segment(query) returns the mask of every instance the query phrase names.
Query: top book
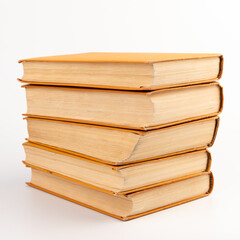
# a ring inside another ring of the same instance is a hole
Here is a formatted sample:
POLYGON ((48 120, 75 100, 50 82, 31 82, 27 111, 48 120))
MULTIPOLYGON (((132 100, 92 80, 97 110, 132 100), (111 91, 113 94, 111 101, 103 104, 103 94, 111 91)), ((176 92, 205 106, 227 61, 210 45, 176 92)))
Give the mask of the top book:
POLYGON ((98 88, 132 90, 154 90, 164 88, 196 84, 206 82, 211 82, 220 78, 222 73, 223 59, 222 54, 207 54, 185 53, 99 53, 87 53, 67 55, 32 58, 18 61, 23 64, 24 72, 22 79, 18 79, 24 83, 50 85, 74 86, 98 88))

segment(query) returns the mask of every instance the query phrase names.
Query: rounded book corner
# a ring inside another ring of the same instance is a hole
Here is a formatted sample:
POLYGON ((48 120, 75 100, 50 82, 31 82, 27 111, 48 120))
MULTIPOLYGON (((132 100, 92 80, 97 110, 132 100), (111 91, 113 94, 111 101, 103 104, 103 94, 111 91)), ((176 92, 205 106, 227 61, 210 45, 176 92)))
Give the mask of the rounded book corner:
POLYGON ((214 184, 214 177, 212 172, 210 170, 209 174, 210 180, 210 184, 209 189, 207 193, 207 194, 211 194, 213 190, 214 184))

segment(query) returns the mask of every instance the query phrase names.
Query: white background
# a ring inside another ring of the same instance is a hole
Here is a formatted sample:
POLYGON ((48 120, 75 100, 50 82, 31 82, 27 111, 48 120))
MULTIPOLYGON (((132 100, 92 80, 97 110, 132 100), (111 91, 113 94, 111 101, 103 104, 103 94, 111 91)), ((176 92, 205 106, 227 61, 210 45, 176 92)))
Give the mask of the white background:
POLYGON ((240 140, 240 111, 239 107, 240 99, 239 59, 240 41, 239 25, 240 21, 239 8, 239 1, 227 0, 203 0, 199 1, 189 0, 148 0, 144 1, 124 0, 115 1, 73 0, 20 0, 0 0, 0 112, 1 116, 0 131, 1 148, 0 183, 0 239, 82 239, 86 240, 91 239, 108 240, 116 239, 197 239, 240 239, 240 225, 239 221, 240 209, 240 160, 239 156, 240 140), (221 122, 217 140, 211 150, 213 157, 212 170, 215 174, 215 189, 209 197, 127 222, 123 222, 26 186, 24 182, 30 180, 30 170, 25 168, 21 162, 24 158, 24 153, 21 145, 27 135, 26 124, 20 115, 26 111, 25 93, 16 79, 22 75, 22 66, 16 62, 21 58, 86 52, 90 51, 159 52, 215 52, 224 54, 225 60, 223 77, 221 81, 224 88, 225 98, 224 110, 221 116, 221 122))

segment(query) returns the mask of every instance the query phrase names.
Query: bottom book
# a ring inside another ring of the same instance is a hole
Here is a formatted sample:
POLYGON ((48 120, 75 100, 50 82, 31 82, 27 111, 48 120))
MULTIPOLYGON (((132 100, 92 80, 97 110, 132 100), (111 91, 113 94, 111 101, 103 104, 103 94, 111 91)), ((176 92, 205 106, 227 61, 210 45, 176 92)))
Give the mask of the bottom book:
POLYGON ((113 195, 71 181, 37 169, 32 169, 32 177, 31 181, 28 185, 79 204, 90 208, 100 212, 122 220, 128 220, 158 211, 184 203, 209 195, 211 193, 213 186, 213 176, 211 172, 204 172, 185 178, 172 180, 164 184, 160 184, 157 186, 151 187, 138 191, 120 195, 113 195))

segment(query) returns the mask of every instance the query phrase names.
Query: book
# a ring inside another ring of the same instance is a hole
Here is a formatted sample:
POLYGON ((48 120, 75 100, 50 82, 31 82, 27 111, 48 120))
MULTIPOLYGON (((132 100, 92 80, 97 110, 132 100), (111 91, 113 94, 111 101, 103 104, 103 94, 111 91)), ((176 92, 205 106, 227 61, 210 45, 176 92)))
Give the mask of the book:
POLYGON ((31 181, 28 185, 55 195, 79 204, 93 209, 119 219, 123 220, 127 220, 142 216, 147 214, 171 207, 209 195, 213 187, 213 178, 212 173, 208 172, 200 173, 190 177, 181 179, 176 179, 166 184, 160 184, 157 186, 151 187, 138 191, 125 194, 115 195, 100 191, 100 190, 88 187, 46 172, 32 168, 32 176, 31 181))
POLYGON ((57 119, 67 121, 72 121, 110 126, 114 126, 123 128, 140 129, 147 130, 176 124, 182 122, 216 115, 221 112, 223 102, 222 87, 217 83, 209 83, 184 87, 174 88, 149 92, 119 91, 90 89, 67 87, 57 87, 30 85, 25 86, 27 99, 27 104, 28 108, 26 116, 44 117, 50 119, 57 119))
POLYGON ((115 166, 98 162, 85 158, 70 154, 57 150, 28 142, 23 144, 26 156, 24 163, 27 166, 47 172, 73 181, 88 186, 94 186, 102 191, 116 194, 137 191, 152 185, 164 182, 202 172, 209 171, 211 164, 211 154, 205 149, 172 156, 159 159, 151 160, 144 162, 129 164, 122 166, 115 166))
POLYGON ((138 162, 161 157, 178 153, 210 147, 213 143, 216 136, 219 122, 219 118, 217 117, 206 118, 168 127, 146 131, 116 128, 110 127, 62 121, 46 119, 26 117, 29 137, 28 138, 29 141, 47 146, 98 161, 114 165, 122 165, 128 163, 138 162))
POLYGON ((25 59, 18 61, 23 64, 24 74, 20 81, 27 83, 36 84, 76 86, 96 88, 122 89, 137 90, 150 90, 176 86, 186 85, 203 82, 208 82, 216 80, 220 78, 222 73, 223 58, 221 54, 204 54, 182 53, 85 53, 79 54, 44 57, 25 59))

